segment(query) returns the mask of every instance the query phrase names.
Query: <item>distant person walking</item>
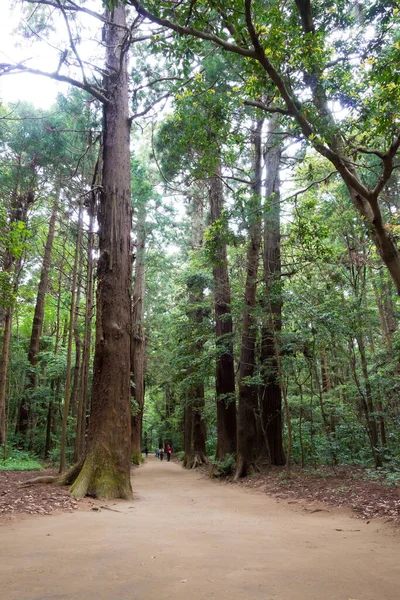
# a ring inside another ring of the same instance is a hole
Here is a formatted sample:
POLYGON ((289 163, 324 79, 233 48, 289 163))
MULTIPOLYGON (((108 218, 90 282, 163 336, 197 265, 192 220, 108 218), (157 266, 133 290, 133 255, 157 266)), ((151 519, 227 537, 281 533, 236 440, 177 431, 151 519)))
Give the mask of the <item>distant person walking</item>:
POLYGON ((160 461, 163 461, 164 453, 164 448, 162 447, 160 447, 159 452, 160 461))
POLYGON ((167 462, 170 462, 172 451, 172 446, 171 448, 170 444, 167 444, 166 450, 167 454, 167 462))
POLYGON ((146 446, 145 445, 144 452, 146 456, 147 459, 148 456, 148 447, 146 446))
POLYGON ((159 458, 159 455, 160 451, 158 447, 155 449, 155 454, 156 458, 159 458))

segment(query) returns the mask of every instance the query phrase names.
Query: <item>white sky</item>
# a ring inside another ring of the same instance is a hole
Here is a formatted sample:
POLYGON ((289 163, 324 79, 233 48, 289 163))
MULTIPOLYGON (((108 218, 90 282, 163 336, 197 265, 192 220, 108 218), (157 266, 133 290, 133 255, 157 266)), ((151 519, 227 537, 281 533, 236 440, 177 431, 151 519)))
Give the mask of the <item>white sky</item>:
MULTIPOLYGON (((21 5, 13 6, 13 0, 0 0, 0 62, 12 63, 29 59, 28 64, 49 72, 56 71, 59 55, 57 51, 44 43, 32 43, 28 40, 24 40, 21 35, 15 32, 16 27, 22 20, 21 5)), ((68 86, 45 77, 26 74, 17 74, 0 77, 0 99, 4 102, 8 103, 22 100, 30 102, 37 107, 46 108, 50 107, 54 102, 58 92, 66 90, 68 86)), ((60 23, 60 28, 57 27, 56 44, 60 44, 61 48, 67 47, 62 38, 66 35, 64 23, 60 23)))
MULTIPOLYGON (((52 105, 57 95, 57 92, 66 87, 61 85, 54 81, 45 77, 38 77, 35 75, 22 74, 18 75, 8 75, 0 78, 0 97, 2 101, 8 103, 20 100, 24 100, 33 104, 38 107, 47 108, 52 105)), ((25 58, 26 54, 22 52, 22 48, 14 46, 17 36, 13 32, 19 21, 20 17, 20 12, 17 8, 11 11, 11 4, 10 0, 2 0, 0 4, 0 62, 13 62, 19 59, 25 58)))

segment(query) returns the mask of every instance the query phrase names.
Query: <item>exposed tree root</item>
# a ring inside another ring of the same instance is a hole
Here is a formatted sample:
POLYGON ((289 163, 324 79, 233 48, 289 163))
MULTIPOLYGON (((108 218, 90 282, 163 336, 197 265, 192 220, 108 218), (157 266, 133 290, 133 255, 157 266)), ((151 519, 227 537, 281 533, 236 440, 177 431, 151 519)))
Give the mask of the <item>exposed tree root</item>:
POLYGON ((196 451, 195 454, 185 455, 183 462, 183 466, 188 469, 194 469, 209 463, 208 458, 204 453, 196 451))
POLYGON ((98 447, 87 455, 85 459, 82 459, 63 475, 55 476, 41 476, 28 480, 21 485, 21 487, 28 487, 32 485, 39 484, 71 485, 70 492, 74 498, 82 498, 86 496, 90 496, 100 498, 113 498, 132 499, 132 491, 129 473, 116 470, 114 465, 109 457, 104 457, 98 447))
POLYGON ((28 480, 23 483, 18 487, 28 487, 32 485, 39 484, 53 484, 62 486, 66 485, 70 485, 76 478, 80 471, 82 467, 83 461, 80 461, 77 463, 63 475, 47 476, 39 476, 28 480))
POLYGON ((63 485, 59 483, 60 476, 38 476, 40 477, 33 478, 26 481, 18 486, 19 488, 29 487, 36 484, 48 484, 53 483, 61 485, 63 485))
POLYGON ((255 463, 256 462, 249 462, 245 460, 242 456, 238 455, 237 459, 237 463, 236 470, 234 477, 234 481, 238 481, 239 479, 259 472, 259 470, 255 463))

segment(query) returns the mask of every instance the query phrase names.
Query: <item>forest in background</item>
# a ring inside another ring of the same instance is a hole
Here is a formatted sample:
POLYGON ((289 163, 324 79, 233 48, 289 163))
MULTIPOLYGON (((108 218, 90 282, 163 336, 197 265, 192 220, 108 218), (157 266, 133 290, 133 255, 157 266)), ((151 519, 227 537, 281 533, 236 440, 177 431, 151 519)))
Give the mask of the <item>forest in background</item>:
MULTIPOLYGON (((280 2, 262 3, 179 3, 172 9, 168 2, 128 3, 138 10, 125 8, 134 25, 129 30, 130 145, 129 248, 132 282, 122 303, 129 297, 129 326, 124 329, 129 345, 129 392, 117 390, 118 397, 129 403, 130 423, 110 400, 110 421, 102 436, 120 427, 126 433, 119 440, 135 464, 141 461, 141 448, 170 443, 188 468, 211 462, 214 475, 246 476, 265 466, 350 465, 379 468, 386 483, 396 485, 400 477, 400 441, 398 295, 399 172, 399 12, 393 2, 341 3, 295 1, 282 7, 280 2)), ((104 107, 120 85, 122 66, 111 90, 100 88, 98 72, 85 72, 78 50, 85 29, 68 13, 74 2, 28 2, 29 17, 24 36, 45 33, 58 9, 66 19, 69 50, 60 60, 57 75, 82 68, 84 85, 60 94, 54 107, 44 111, 24 103, 0 105, 0 209, 1 297, 0 440, 3 455, 2 468, 17 468, 43 459, 59 466, 61 472, 89 457, 88 448, 96 442, 109 380, 94 379, 108 357, 92 360, 105 338, 99 334, 99 297, 119 305, 112 293, 123 279, 110 256, 121 245, 114 226, 121 216, 115 183, 105 209, 105 134, 104 107), (115 278, 105 285, 104 269, 115 278)), ((110 337, 117 339, 120 324, 109 317, 110 337)), ((26 66, 0 65, 3 75, 26 66)), ((103 21, 125 11, 122 4, 103 21)), ((114 362, 123 356, 113 350, 114 362)), ((97 456, 96 466, 108 460, 97 456)))

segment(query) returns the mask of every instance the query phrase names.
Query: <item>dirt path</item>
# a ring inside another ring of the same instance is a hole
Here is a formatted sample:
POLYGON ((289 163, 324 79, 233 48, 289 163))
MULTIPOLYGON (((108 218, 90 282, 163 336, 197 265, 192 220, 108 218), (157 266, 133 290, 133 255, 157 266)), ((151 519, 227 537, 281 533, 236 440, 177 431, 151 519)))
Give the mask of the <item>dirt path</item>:
POLYGON ((177 464, 157 461, 151 457, 134 475, 135 502, 107 503, 119 512, 104 510, 32 518, 0 528, 0 598, 4 600, 197 600, 205 599, 229 600, 398 600, 400 595, 400 536, 377 522, 367 524, 337 513, 303 513, 291 506, 236 487, 219 485, 184 470, 177 464))

